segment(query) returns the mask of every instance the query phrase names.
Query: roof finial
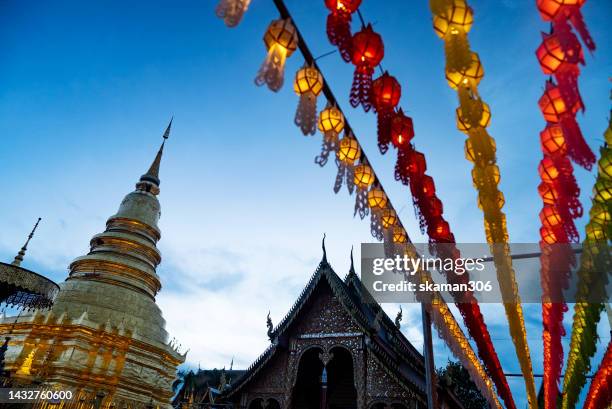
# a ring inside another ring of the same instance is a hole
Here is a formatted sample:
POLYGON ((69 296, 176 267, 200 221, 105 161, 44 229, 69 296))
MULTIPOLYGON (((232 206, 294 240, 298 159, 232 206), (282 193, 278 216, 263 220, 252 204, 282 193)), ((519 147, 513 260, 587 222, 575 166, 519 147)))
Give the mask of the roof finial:
POLYGON ((353 255, 353 246, 351 246, 350 259, 350 266, 349 273, 355 274, 354 264, 353 255))
POLYGON ((18 253, 14 259, 14 260, 11 265, 19 266, 23 260, 24 257, 27 250, 27 247, 35 232, 41 219, 40 217, 39 217, 28 237, 25 243, 18 253))
MULTIPOLYGON (((159 175, 159 171, 164 148, 165 142, 170 136, 171 128, 173 120, 173 115, 163 135, 162 136, 163 140, 161 145, 154 160, 149 168, 145 174, 140 177, 140 182, 144 182, 144 184, 138 183, 136 187, 143 188, 142 190, 148 190, 145 188, 147 182, 153 184, 158 189, 160 182, 159 175)), ((156 189, 150 189, 152 193, 157 194, 156 189)))
POLYGON ((327 263, 326 250, 325 246, 325 242, 326 234, 324 233, 322 240, 322 249, 323 253, 322 262, 323 262, 327 263))

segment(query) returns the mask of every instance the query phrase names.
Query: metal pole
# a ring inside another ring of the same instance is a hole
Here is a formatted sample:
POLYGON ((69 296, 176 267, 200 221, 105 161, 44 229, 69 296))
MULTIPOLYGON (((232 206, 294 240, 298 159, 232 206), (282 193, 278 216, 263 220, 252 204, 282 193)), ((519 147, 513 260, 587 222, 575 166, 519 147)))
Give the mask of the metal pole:
POLYGON ((423 303, 421 303, 422 313, 422 320, 424 340, 423 351, 425 365, 426 381, 427 405, 428 409, 437 409, 437 402, 435 385, 435 381, 433 349, 431 327, 431 320, 428 312, 427 312, 423 303))

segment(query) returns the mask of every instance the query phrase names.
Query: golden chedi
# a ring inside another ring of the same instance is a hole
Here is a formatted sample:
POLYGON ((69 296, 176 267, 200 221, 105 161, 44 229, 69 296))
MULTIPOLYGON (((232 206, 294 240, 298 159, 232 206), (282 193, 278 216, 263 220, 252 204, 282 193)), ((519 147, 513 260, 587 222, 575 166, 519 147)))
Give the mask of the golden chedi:
MULTIPOLYGON (((154 298, 162 286, 155 269, 162 259, 156 245, 161 235, 157 224, 160 216, 159 191, 159 170, 164 144, 162 144, 153 163, 136 185, 136 189, 124 198, 117 213, 109 218, 104 232, 96 235, 90 240, 91 250, 87 255, 75 259, 69 266, 69 276, 60 286, 60 291, 51 310, 4 318, 0 323, 0 336, 10 336, 9 347, 5 357, 5 370, 9 370, 14 383, 21 385, 36 384, 61 390, 72 389, 75 399, 53 408, 92 407, 118 409, 148 407, 169 408, 176 368, 186 359, 168 339, 164 320, 154 298)), ((49 406, 44 401, 34 405, 43 408, 49 406)), ((171 122, 164 135, 164 143, 170 132, 171 122)))

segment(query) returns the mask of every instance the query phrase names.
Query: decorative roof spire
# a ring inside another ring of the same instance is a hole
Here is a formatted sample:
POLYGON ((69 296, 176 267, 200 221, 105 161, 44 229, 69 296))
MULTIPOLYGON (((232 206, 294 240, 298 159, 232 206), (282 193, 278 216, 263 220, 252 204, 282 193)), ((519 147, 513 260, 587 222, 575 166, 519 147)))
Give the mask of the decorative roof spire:
POLYGON ((150 191, 154 194, 158 194, 160 181, 159 176, 159 172, 161 160, 163 153, 165 142, 169 137, 173 120, 173 117, 172 117, 163 135, 163 141, 160 147, 154 160, 149 168, 146 173, 142 175, 138 184, 137 183, 137 188, 141 190, 150 191), (151 189, 150 185, 155 186, 151 189))
POLYGON ((37 221, 29 235, 25 243, 18 253, 14 259, 14 260, 11 265, 19 266, 23 260, 26 252, 27 251, 27 247, 35 232, 39 223, 41 220, 40 216, 37 221))
POLYGON ((325 246, 325 242, 326 234, 324 233, 322 241, 322 248, 323 254, 321 262, 323 263, 327 263, 326 250, 325 246))
POLYGON ((350 259, 350 266, 349 273, 351 274, 355 274, 354 264, 353 255, 353 246, 351 246, 350 259))

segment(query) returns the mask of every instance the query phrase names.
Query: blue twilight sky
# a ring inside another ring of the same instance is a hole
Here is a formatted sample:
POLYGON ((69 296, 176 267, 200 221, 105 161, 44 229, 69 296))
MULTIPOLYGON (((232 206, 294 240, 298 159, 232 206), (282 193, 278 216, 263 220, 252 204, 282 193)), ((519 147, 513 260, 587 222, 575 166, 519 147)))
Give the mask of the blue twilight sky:
MULTIPOLYGON (((234 355, 236 366, 245 367, 266 347, 265 317, 269 309, 276 323, 284 316, 321 258, 320 238, 326 231, 328 256, 339 275, 347 273, 349 248, 371 240, 368 222, 352 218, 353 196, 333 193, 334 164, 321 169, 312 162, 320 147, 320 137, 304 137, 292 123, 297 99, 290 86, 293 73, 303 62, 298 52, 287 61, 287 84, 277 95, 252 83, 265 53, 262 36, 269 22, 279 16, 270 0, 253 0, 243 23, 231 30, 213 15, 216 1, 52 1, 0 0, 0 240, 0 259, 9 260, 19 248, 37 216, 44 217, 24 264, 58 281, 64 280, 70 260, 87 252, 90 236, 104 229, 104 223, 152 160, 170 116, 176 117, 161 169, 162 239, 159 245, 165 259, 159 269, 164 287, 158 297, 170 333, 189 349, 189 364, 208 367, 228 365, 234 355)), ((538 133, 545 125, 536 105, 545 80, 533 53, 547 24, 540 20, 533 0, 471 0, 476 19, 470 37, 472 48, 480 53, 486 75, 479 90, 493 112, 490 133, 496 138, 510 235, 514 242, 538 241, 537 163, 541 157, 538 133)), ((456 97, 443 78, 443 44, 433 33, 427 1, 364 1, 361 11, 385 40, 386 55, 382 63, 403 85, 401 105, 415 121, 417 147, 427 155, 429 174, 433 176, 448 219, 459 242, 484 242, 482 223, 470 177, 470 165, 463 157, 464 136, 454 128, 456 97)), ((612 4, 606 0, 591 0, 583 7, 584 16, 599 49, 587 57, 579 84, 588 110, 578 119, 590 146, 597 148, 607 125, 612 64, 611 36, 612 4)), ((380 156, 375 148, 375 117, 347 105, 353 68, 336 54, 320 60, 320 66, 330 83, 414 241, 422 241, 407 189, 393 180, 394 155, 380 156)), ((321 0, 286 2, 315 56, 333 50, 325 35, 326 12, 321 0)), ((482 306, 505 371, 517 373, 519 369, 500 305, 482 306)), ((541 323, 538 305, 526 306, 527 328, 535 373, 541 373, 541 323)), ((403 330, 419 349, 422 345, 418 306, 407 306, 403 330)), ((576 169, 583 200, 588 200, 594 174, 576 169)), ((508 379, 519 407, 525 407, 524 385, 520 378, 508 379)), ((603 318, 600 330, 603 337, 596 359, 609 339, 609 324, 603 318)), ((443 365, 449 352, 436 340, 437 366, 443 365)), ((393 317, 399 307, 388 304, 387 310, 393 317)))

